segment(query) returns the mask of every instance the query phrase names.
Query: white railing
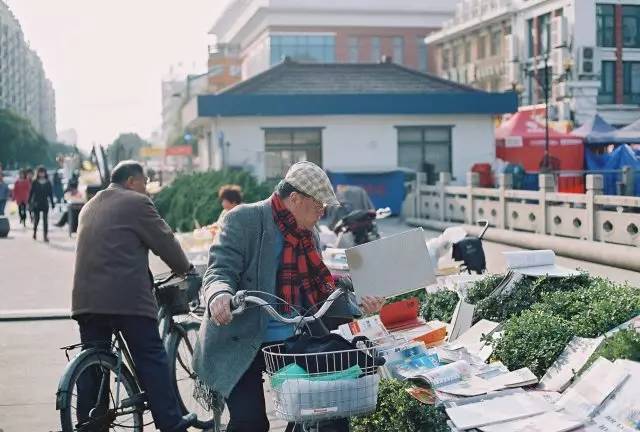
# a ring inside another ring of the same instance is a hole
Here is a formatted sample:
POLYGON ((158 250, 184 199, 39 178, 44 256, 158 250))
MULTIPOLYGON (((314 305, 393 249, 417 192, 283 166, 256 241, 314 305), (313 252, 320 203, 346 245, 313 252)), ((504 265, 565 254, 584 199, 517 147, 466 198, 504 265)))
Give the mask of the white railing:
POLYGON ((503 229, 632 246, 640 246, 640 197, 603 195, 603 175, 586 175, 586 194, 555 193, 554 175, 550 174, 539 174, 539 191, 511 190, 512 180, 511 174, 500 174, 498 188, 480 188, 478 173, 467 173, 467 186, 450 186, 451 177, 450 173, 441 173, 439 182, 434 186, 424 184, 425 174, 419 173, 416 181, 408 184, 409 192, 404 204, 403 215, 408 219, 474 224, 481 219, 487 219, 492 226, 503 229))

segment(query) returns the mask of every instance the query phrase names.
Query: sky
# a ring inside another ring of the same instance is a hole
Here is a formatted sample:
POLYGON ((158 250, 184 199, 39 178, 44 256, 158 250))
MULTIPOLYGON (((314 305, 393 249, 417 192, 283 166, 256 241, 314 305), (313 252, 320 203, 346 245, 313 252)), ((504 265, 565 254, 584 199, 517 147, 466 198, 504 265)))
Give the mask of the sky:
POLYGON ((31 47, 37 51, 43 61, 46 74, 52 81, 56 93, 57 115, 57 131, 76 128, 80 148, 89 149, 93 143, 108 145, 121 133, 134 132, 146 138, 161 124, 161 80, 169 75, 172 64, 176 69, 179 64, 189 72, 206 71, 207 45, 213 41, 208 32, 220 11, 229 0, 4 0, 14 12, 31 47))

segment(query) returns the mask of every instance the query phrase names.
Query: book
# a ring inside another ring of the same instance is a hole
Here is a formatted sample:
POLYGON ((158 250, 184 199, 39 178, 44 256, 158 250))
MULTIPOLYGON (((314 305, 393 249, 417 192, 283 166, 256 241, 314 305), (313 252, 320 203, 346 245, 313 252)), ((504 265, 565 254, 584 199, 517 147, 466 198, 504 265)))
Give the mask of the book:
POLYGON ((460 299, 457 304, 453 314, 449 330, 448 341, 455 341, 460 335, 469 330, 472 325, 472 322, 475 309, 474 305, 467 303, 462 299, 460 299))
POLYGON ((552 411, 553 406, 538 396, 524 392, 499 395, 503 392, 497 392, 495 397, 486 399, 479 402, 455 406, 445 409, 446 413, 457 428, 465 430, 529 417, 552 411))
POLYGON ((428 346, 434 346, 443 342, 447 334, 447 324, 436 320, 427 322, 422 326, 411 329, 398 332, 398 334, 410 340, 421 342, 428 346))
POLYGON ((482 319, 475 324, 456 338, 454 342, 449 344, 448 347, 452 349, 466 348, 470 353, 479 354, 488 343, 484 340, 487 336, 490 336, 499 328, 500 324, 486 319, 482 319))
POLYGON ((438 401, 433 391, 429 389, 425 389, 420 387, 413 386, 406 389, 407 393, 411 395, 415 399, 424 404, 429 405, 433 405, 438 401))
POLYGON ((521 251, 503 252, 506 262, 507 268, 528 276, 543 276, 547 275, 551 277, 567 277, 579 275, 580 272, 559 266, 555 264, 556 254, 551 250, 531 250, 527 251, 521 251))
POLYGON ((353 321, 346 324, 343 324, 338 327, 338 333, 347 340, 351 340, 357 336, 365 336, 372 340, 376 340, 384 338, 389 334, 380 320, 378 315, 367 317, 353 321))
POLYGON ((523 368, 515 371, 505 373, 500 369, 496 369, 497 374, 488 371, 468 378, 447 386, 439 387, 438 391, 459 396, 476 396, 490 392, 505 389, 525 386, 534 384, 538 382, 537 377, 527 368, 523 368))
POLYGON ((571 387, 570 386, 556 404, 556 408, 581 419, 586 419, 592 416, 600 407, 607 398, 618 389, 629 376, 629 373, 619 364, 615 364, 600 356, 571 387))
POLYGON ((424 320, 418 317, 420 309, 420 300, 415 297, 386 304, 382 307, 379 313, 380 319, 383 324, 388 331, 391 332, 411 329, 422 326, 426 323, 424 320))
POLYGON ((604 337, 590 338, 573 337, 560 355, 547 371, 541 379, 539 387, 542 390, 562 392, 568 387, 578 373, 584 366, 591 356, 603 342, 604 337))
POLYGON ((565 414, 552 411, 518 420, 479 427, 482 432, 566 432, 574 430, 582 426, 583 422, 565 414))
POLYGON ((472 375, 472 369, 470 365, 463 361, 459 361, 441 366, 434 369, 420 368, 406 378, 413 380, 419 381, 427 385, 429 388, 436 389, 449 385, 467 378, 472 375))

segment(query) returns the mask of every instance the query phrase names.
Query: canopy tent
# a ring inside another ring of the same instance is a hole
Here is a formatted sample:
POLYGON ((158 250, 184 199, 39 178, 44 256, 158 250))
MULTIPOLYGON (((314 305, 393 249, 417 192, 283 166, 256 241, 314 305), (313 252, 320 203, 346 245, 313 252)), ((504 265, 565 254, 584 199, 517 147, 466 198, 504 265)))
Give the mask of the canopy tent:
POLYGON ((640 144, 640 119, 639 119, 625 127, 618 130, 614 133, 615 143, 634 144, 640 144))
MULTIPOLYGON (((640 171, 640 159, 629 145, 620 145, 610 153, 598 154, 588 150, 585 154, 585 162, 588 170, 599 171, 603 170, 606 171, 620 170, 625 166, 631 166, 636 172, 640 171)), ((605 195, 618 195, 617 182, 620 181, 620 173, 608 173, 603 174, 604 180, 604 191, 605 195)), ((640 194, 640 176, 636 176, 634 179, 636 195, 640 194)))
MULTIPOLYGON (((496 156, 505 161, 523 166, 526 172, 537 172, 544 157, 545 144, 546 140, 544 125, 534 118, 532 112, 520 112, 515 114, 495 131, 496 143, 496 156)), ((549 128, 549 154, 556 170, 573 171, 583 170, 584 162, 584 145, 583 138, 549 128)), ((559 179, 558 189, 563 192, 584 192, 584 183, 581 175, 563 174, 559 179)))
POLYGON ((583 138, 585 144, 592 146, 597 146, 608 145, 616 142, 615 134, 617 130, 603 119, 600 115, 596 114, 580 127, 572 131, 572 134, 583 138))

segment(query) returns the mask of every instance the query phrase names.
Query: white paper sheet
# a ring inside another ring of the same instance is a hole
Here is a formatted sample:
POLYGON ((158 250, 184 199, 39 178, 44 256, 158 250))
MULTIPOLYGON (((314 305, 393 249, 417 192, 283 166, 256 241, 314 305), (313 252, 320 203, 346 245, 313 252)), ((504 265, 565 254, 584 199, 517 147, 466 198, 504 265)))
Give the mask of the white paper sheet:
POLYGON ((556 412, 549 412, 519 420, 480 427, 480 430, 484 432, 568 432, 580 427, 583 422, 568 415, 556 412))
POLYGON ((559 266, 555 265, 555 253, 551 250, 534 250, 530 251, 523 251, 503 252, 507 264, 507 268, 514 270, 522 274, 530 276, 542 276, 547 275, 551 277, 566 277, 579 275, 580 272, 559 266))
POLYGON ((558 358, 546 372, 544 376, 541 378, 539 388, 542 390, 562 392, 568 387, 574 377, 584 366, 591 356, 602 343, 604 337, 594 338, 586 338, 574 337, 565 348, 558 358))

